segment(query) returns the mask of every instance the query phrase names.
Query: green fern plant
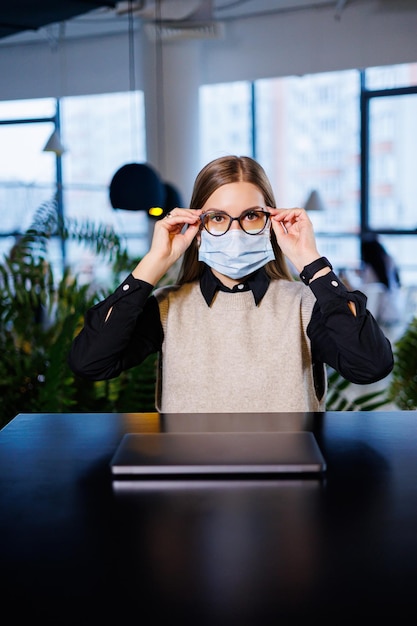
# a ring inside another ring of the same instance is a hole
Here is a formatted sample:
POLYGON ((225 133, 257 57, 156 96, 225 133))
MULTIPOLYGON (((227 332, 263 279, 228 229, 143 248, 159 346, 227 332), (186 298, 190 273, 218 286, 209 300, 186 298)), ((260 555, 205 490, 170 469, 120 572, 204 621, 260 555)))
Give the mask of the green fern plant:
POLYGON ((389 398, 402 410, 413 410, 417 409, 417 316, 411 320, 400 339, 394 345, 394 365, 390 385, 388 391, 389 398))
POLYGON ((45 412, 154 411, 154 390, 156 375, 156 356, 152 355, 142 365, 123 373, 118 379, 104 382, 87 381, 75 376, 67 364, 67 357, 73 338, 80 329, 86 310, 107 295, 119 282, 119 274, 128 272, 135 263, 122 247, 119 238, 111 229, 86 223, 60 222, 54 201, 42 205, 36 212, 31 226, 21 237, 0 265, 0 349, 4 357, 0 362, 0 427, 4 426, 19 412, 45 412), (107 289, 93 289, 88 285, 80 285, 67 269, 59 280, 55 278, 49 252, 51 240, 58 235, 78 241, 89 247, 95 254, 111 264, 113 280, 107 289))
POLYGON ((391 402, 386 389, 380 389, 357 396, 353 398, 349 398, 348 391, 352 384, 333 369, 328 368, 328 391, 326 401, 326 409, 330 411, 370 411, 379 409, 391 402))

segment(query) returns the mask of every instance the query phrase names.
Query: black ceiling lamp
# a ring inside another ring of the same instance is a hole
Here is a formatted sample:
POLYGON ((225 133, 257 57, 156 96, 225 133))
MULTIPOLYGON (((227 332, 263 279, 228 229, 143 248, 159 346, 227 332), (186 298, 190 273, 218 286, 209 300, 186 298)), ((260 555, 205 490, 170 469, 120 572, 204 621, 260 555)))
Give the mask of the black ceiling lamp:
POLYGON ((114 175, 110 184, 110 201, 113 208, 132 211, 145 211, 148 213, 152 207, 159 207, 163 208, 165 200, 166 193, 164 184, 157 172, 150 165, 143 163, 130 163, 121 167, 114 175))

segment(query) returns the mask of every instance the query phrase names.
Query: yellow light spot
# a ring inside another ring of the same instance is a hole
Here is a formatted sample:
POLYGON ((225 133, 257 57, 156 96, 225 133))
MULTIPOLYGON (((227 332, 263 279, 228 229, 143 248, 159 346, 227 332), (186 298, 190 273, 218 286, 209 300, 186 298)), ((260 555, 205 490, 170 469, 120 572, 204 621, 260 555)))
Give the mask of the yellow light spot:
POLYGON ((148 212, 149 214, 150 215, 156 217, 161 216, 163 213, 163 208, 159 207, 151 207, 148 212))

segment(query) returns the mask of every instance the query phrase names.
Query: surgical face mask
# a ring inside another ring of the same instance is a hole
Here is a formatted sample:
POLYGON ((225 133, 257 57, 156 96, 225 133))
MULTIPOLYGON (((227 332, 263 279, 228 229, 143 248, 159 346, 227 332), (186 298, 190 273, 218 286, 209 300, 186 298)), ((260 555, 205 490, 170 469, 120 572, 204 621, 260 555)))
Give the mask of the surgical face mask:
POLYGON ((239 228, 227 231, 224 235, 216 237, 205 231, 201 230, 201 241, 198 255, 198 259, 222 274, 234 279, 239 279, 257 270, 275 258, 270 239, 270 232, 269 228, 257 235, 249 235, 239 228))

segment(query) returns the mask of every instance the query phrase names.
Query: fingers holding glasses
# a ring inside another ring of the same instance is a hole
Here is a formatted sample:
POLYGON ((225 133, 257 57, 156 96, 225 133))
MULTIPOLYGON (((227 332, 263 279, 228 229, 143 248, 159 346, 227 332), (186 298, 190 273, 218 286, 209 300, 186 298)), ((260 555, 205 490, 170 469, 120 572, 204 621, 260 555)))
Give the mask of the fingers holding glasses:
POLYGON ((293 225, 305 223, 310 225, 311 221, 305 209, 296 207, 294 208, 279 209, 277 208, 271 209, 272 216, 272 220, 276 222, 283 222, 287 228, 293 225))
POLYGON ((315 258, 319 254, 317 248, 317 244, 312 223, 305 209, 297 208, 289 209, 271 209, 272 217, 272 225, 277 238, 278 243, 284 253, 292 262, 297 267, 302 267, 309 262, 307 259, 315 258))
POLYGON ((158 234, 158 238, 162 237, 161 245, 164 245, 164 238, 168 236, 172 244, 176 245, 189 245, 200 229, 200 223, 199 216, 202 210, 196 209, 184 209, 176 207, 176 208, 168 212, 163 219, 158 221, 154 226, 158 234), (174 240, 178 240, 177 244, 174 244, 174 240), (179 239, 184 240, 180 243, 179 239))
POLYGON ((196 223, 199 219, 199 215, 201 211, 197 209, 182 209, 178 207, 168 212, 165 216, 164 220, 169 222, 176 223, 176 224, 182 222, 191 224, 196 223))

